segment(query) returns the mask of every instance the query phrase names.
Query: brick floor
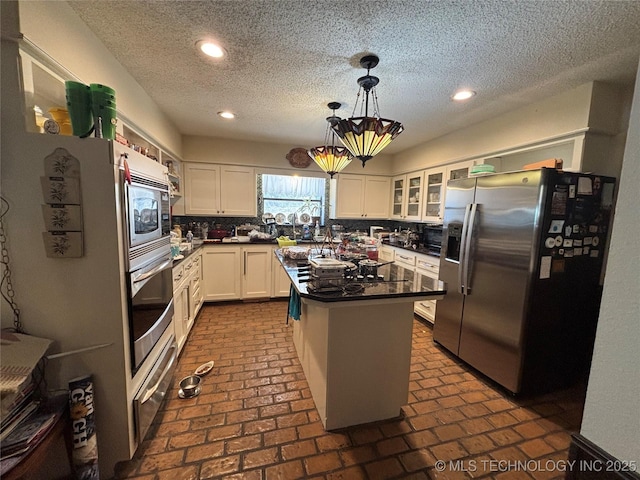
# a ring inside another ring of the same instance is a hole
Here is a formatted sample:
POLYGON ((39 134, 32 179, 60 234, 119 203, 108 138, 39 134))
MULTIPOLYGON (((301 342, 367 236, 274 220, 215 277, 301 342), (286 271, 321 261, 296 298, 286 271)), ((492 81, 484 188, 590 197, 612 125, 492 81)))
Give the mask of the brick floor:
POLYGON ((562 462, 566 461, 571 433, 579 430, 584 400, 584 386, 531 398, 518 399, 505 393, 433 343, 431 328, 417 319, 414 323, 409 399, 399 418, 330 432, 323 429, 292 341, 292 328, 285 324, 287 304, 284 300, 259 303, 229 303, 204 305, 179 360, 173 384, 146 438, 132 460, 118 464, 116 479, 151 480, 240 479, 244 480, 347 479, 563 479, 562 462), (178 399, 178 380, 209 360, 215 360, 215 368, 203 378, 201 395, 192 399, 178 399))

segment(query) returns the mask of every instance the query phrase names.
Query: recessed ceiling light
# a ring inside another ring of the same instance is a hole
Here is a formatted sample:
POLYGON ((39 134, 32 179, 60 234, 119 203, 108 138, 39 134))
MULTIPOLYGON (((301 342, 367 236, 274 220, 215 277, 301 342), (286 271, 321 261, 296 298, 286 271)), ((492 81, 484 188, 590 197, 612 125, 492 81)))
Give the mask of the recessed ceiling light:
POLYGON ((235 114, 229 111, 221 111, 217 113, 219 116, 225 119, 233 119, 237 116, 235 114))
POLYGON ((472 97, 476 94, 476 92, 469 90, 461 90, 457 92, 452 96, 452 100, 461 101, 466 100, 472 97))
POLYGON ((216 44, 209 41, 201 41, 196 44, 200 50, 207 55, 214 58, 220 58, 224 56, 225 52, 223 48, 216 44))

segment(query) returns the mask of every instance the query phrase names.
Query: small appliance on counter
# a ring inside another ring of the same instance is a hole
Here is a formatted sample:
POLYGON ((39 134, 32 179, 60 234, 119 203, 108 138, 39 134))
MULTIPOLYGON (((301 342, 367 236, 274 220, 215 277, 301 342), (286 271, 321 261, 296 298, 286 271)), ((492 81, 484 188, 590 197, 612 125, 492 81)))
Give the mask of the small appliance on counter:
POLYGON ((370 237, 379 238, 378 234, 380 233, 378 232, 382 232, 386 229, 384 227, 380 226, 370 226, 370 237))
POLYGON ((213 229, 208 230, 207 239, 222 242, 223 237, 224 238, 230 236, 230 232, 221 228, 220 225, 216 225, 213 229))

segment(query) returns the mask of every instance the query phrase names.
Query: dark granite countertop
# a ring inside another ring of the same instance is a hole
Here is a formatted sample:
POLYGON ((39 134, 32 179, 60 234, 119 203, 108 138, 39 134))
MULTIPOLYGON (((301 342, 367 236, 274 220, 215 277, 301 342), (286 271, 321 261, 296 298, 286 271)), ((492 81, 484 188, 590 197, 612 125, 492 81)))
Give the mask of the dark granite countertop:
POLYGON ((414 249, 412 246, 405 246, 402 244, 394 244, 387 242, 383 242, 382 245, 399 248, 405 250, 430 256, 439 257, 439 254, 425 247, 420 246, 414 249))
POLYGON ((192 250, 188 252, 183 252, 180 254, 184 257, 180 259, 173 259, 173 265, 174 267, 185 261, 188 258, 196 253, 204 244, 203 242, 194 240, 192 250))
POLYGON ((417 273, 414 278, 414 272, 392 263, 378 267, 378 274, 384 277, 380 280, 349 281, 344 288, 336 292, 314 292, 308 288, 308 283, 300 280, 304 278, 299 270, 306 262, 302 260, 284 259, 279 250, 274 253, 285 269, 294 287, 301 297, 323 302, 334 302, 379 299, 389 299, 403 297, 417 297, 440 296, 446 294, 446 285, 441 281, 417 273))

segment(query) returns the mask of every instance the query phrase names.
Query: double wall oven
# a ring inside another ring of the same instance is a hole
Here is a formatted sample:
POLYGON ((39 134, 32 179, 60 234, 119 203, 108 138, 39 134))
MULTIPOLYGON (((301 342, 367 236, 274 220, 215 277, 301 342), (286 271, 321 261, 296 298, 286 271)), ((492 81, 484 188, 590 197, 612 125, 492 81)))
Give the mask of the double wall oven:
POLYGON ((173 335, 161 346, 157 345, 160 340, 167 337, 164 333, 172 324, 174 310, 173 297, 172 257, 170 250, 170 207, 169 184, 163 166, 148 158, 132 154, 126 158, 123 176, 123 206, 127 273, 129 329, 132 375, 144 367, 145 379, 133 398, 136 421, 136 435, 138 443, 142 441, 169 386, 175 367, 177 355, 177 346, 173 335), (155 349, 161 353, 150 356, 155 349))
POLYGON ((133 371, 137 370, 170 324, 173 316, 172 260, 170 249, 170 205, 168 184, 151 177, 146 177, 133 170, 125 180, 124 188, 125 196, 124 200, 127 236, 128 266, 129 320, 133 371))

